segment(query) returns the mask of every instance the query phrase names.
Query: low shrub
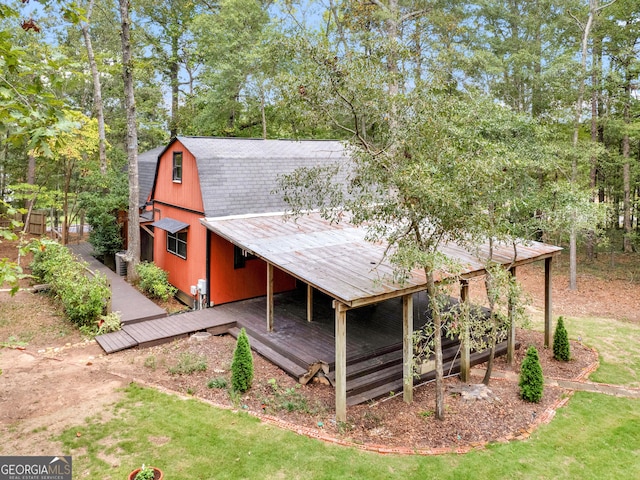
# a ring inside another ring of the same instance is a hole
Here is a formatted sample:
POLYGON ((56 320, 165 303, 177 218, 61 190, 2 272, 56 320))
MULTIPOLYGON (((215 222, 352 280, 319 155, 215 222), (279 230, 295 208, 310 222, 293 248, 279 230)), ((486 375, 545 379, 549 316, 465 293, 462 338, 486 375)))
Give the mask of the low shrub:
POLYGON ((553 357, 558 360, 566 362, 570 360, 570 345, 567 331, 564 325, 564 321, 562 316, 558 318, 558 319, 553 339, 553 357))
POLYGON ((265 408, 268 407, 278 410, 284 410, 288 412, 298 411, 307 413, 311 412, 307 399, 300 391, 301 385, 297 383, 294 387, 286 388, 280 387, 275 379, 271 378, 268 382, 272 390, 272 396, 263 400, 263 404, 265 408))
POLYGON ((184 352, 179 356, 177 365, 168 368, 168 372, 172 375, 186 375, 201 371, 206 371, 208 367, 206 357, 189 352, 184 352))
POLYGON ((39 280, 50 285, 50 290, 61 303, 67 317, 79 327, 91 328, 97 325, 100 316, 104 314, 106 305, 111 294, 106 277, 101 274, 93 274, 86 268, 86 264, 77 260, 67 248, 51 240, 43 240, 32 243, 31 249, 34 253, 34 259, 31 265, 33 275, 39 280))
POLYGON ((88 325, 83 325, 79 327, 82 333, 92 338, 96 336, 121 330, 122 327, 120 313, 118 312, 112 312, 105 315, 101 315, 97 321, 88 325))
POLYGON ((208 381, 207 386, 208 388, 213 389, 223 389, 227 387, 227 380, 223 378, 213 378, 208 381))
POLYGON ((538 403, 542 399, 544 386, 544 381, 543 374, 537 350, 534 346, 530 346, 527 351, 521 366, 519 385, 521 398, 526 401, 534 403, 538 403))
POLYGON ((153 263, 147 262, 141 262, 136 267, 136 271, 139 276, 138 287, 151 296, 166 301, 176 293, 177 289, 168 282, 168 273, 153 263))
POLYGON ((231 366, 232 377, 231 378, 232 390, 236 392, 243 393, 247 391, 251 386, 253 378, 253 359, 248 337, 244 328, 242 328, 238 336, 231 366))

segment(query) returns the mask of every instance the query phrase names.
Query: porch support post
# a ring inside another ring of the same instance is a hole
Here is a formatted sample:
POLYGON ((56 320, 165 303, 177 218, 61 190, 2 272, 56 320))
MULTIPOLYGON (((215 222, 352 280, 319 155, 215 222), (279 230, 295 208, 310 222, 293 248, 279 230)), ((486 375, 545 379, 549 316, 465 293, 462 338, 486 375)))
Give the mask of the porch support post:
MULTIPOLYGON (((461 343, 460 375, 460 380, 465 383, 470 383, 470 345, 469 318, 465 318, 463 321, 463 328, 460 339, 461 343)), ((469 281, 466 279, 462 279, 460 284, 461 288, 460 293, 461 301, 466 305, 469 301, 469 281)), ((467 315, 471 314, 468 309, 466 311, 467 315)))
POLYGON ((267 314, 267 331, 269 332, 273 331, 274 315, 274 301, 273 297, 274 289, 274 284, 273 265, 267 262, 267 306, 266 310, 267 314))
POLYGON ((346 389, 346 316, 348 308, 340 302, 334 300, 335 320, 335 400, 336 422, 344 422, 347 420, 346 389))
POLYGON ((413 399, 413 294, 407 294, 402 297, 403 303, 403 398, 406 403, 412 403, 413 399))
POLYGON ((311 284, 307 284, 307 320, 308 322, 312 322, 313 318, 313 287, 311 284))
POLYGON ((552 318, 552 277, 551 279, 552 263, 553 257, 549 257, 545 259, 545 319, 544 323, 545 327, 544 338, 544 345, 547 349, 551 344, 552 318))
MULTIPOLYGON (((515 306, 511 300, 509 300, 508 307, 508 313, 509 327, 507 339, 507 363, 510 367, 513 365, 515 353, 516 336, 515 321, 515 306)), ((516 266, 510 268, 509 272, 511 277, 514 278, 516 277, 516 266)))

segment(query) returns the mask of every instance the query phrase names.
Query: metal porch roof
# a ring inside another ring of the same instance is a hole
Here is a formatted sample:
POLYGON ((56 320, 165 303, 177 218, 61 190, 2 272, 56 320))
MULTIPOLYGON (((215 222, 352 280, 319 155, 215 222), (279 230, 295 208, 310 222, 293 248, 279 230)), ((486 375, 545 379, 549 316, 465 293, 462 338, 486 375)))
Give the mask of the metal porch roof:
POLYGON ((169 232, 172 234, 185 229, 190 225, 181 221, 168 217, 166 217, 154 222, 150 225, 169 232))
MULTIPOLYGON (((427 287, 424 273, 416 268, 405 282, 399 283, 393 279, 394 267, 384 257, 386 245, 365 240, 366 230, 346 223, 332 224, 322 219, 318 213, 286 221, 282 214, 263 214, 265 215, 221 217, 201 219, 201 223, 208 229, 247 251, 261 258, 350 307, 356 307, 423 290, 427 287)), ((478 254, 471 253, 457 245, 450 244, 441 248, 442 253, 458 261, 463 267, 463 276, 468 278, 485 273, 483 259, 488 255, 488 246, 479 249, 478 254)), ((517 247, 517 260, 514 265, 522 265, 553 256, 561 251, 560 247, 537 242, 532 242, 517 247)), ((494 260, 508 266, 513 260, 513 246, 509 245, 494 246, 494 260)), ((438 278, 439 282, 448 276, 443 273, 438 278)))

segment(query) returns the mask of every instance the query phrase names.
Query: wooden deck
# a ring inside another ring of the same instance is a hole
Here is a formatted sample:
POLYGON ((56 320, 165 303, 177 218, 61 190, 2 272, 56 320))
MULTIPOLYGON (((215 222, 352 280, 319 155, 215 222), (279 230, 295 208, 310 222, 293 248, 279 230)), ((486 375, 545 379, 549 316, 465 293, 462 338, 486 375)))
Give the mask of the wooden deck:
MULTIPOLYGON (((238 328, 245 327, 247 332, 272 343, 282 344, 288 352, 307 364, 319 362, 333 368, 335 353, 334 329, 335 324, 331 298, 318 292, 314 292, 314 318, 312 322, 306 322, 306 306, 304 294, 300 292, 275 295, 274 305, 274 330, 267 333, 266 322, 266 299, 260 298, 214 307, 214 309, 224 308, 236 312, 238 328)), ((362 356, 402 343, 402 327, 401 318, 402 306, 401 299, 393 299, 378 304, 349 311, 347 317, 347 360, 348 364, 362 356)), ((428 304, 425 292, 414 296, 414 327, 418 330, 426 321, 425 312, 428 304)))
MULTIPOLYGON (((266 322, 266 299, 259 298, 213 308, 224 310, 237 319, 237 327, 228 331, 236 337, 241 327, 246 329, 253 350, 281 368, 302 383, 306 383, 315 375, 323 376, 333 385, 335 376, 334 365, 335 352, 334 315, 330 297, 314 293, 314 321, 307 322, 304 294, 299 292, 275 295, 274 330, 267 333, 266 322)), ((373 306, 348 311, 347 323, 347 405, 363 403, 387 394, 391 391, 401 391, 403 379, 402 332, 402 305, 400 299, 392 299, 373 306)), ((459 341, 443 338, 444 373, 455 374, 460 371, 459 341)), ((426 315, 428 304, 426 293, 414 294, 414 328, 418 329, 429 319, 426 315)), ((471 365, 482 363, 488 359, 488 351, 471 353, 471 365)), ((435 379, 435 371, 430 371, 416 379, 415 384, 435 379)), ((497 355, 506 354, 506 341, 498 346, 497 355)))
MULTIPOLYGON (((247 330, 253 350, 278 366, 304 384, 318 374, 333 384, 334 379, 335 341, 334 335, 335 317, 331 298, 319 292, 314 293, 313 322, 306 321, 306 289, 276 295, 274 301, 274 330, 268 333, 266 321, 266 301, 265 297, 221 305, 207 309, 170 316, 125 281, 90 255, 90 250, 81 245, 72 247, 73 252, 89 263, 91 270, 104 273, 111 282, 113 311, 120 311, 123 322, 123 330, 95 337, 98 343, 108 354, 135 347, 144 348, 186 337, 196 332, 205 331, 215 334, 230 333, 236 337, 241 327, 247 330)), ((347 311, 347 404, 354 405, 402 389, 402 300, 398 298, 347 311)), ((444 370, 453 374, 459 371, 459 343, 444 339, 444 370)), ((427 320, 428 299, 425 292, 414 293, 414 328, 419 329, 427 320)), ((472 353, 472 365, 486 361, 486 352, 472 353)), ((417 382, 429 380, 435 375, 433 371, 422 376, 417 382)), ((506 345, 500 345, 498 355, 506 351, 506 345)))
POLYGON ((227 333, 229 329, 235 326, 235 318, 228 316, 225 312, 212 309, 204 309, 161 318, 131 323, 123 325, 122 330, 99 336, 95 339, 107 354, 135 347, 145 348, 168 342, 179 338, 183 338, 196 332, 206 331, 216 335, 227 333))

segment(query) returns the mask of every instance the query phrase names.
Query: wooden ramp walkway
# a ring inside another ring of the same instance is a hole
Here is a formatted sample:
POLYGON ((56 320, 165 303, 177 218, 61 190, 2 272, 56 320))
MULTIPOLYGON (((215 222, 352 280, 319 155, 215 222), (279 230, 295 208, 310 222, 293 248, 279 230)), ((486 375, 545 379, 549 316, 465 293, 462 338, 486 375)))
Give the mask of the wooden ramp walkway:
POLYGON ((149 347, 187 336, 195 332, 206 331, 215 334, 225 333, 235 325, 235 317, 224 310, 210 309, 196 311, 170 316, 161 308, 131 285, 122 277, 100 262, 92 255, 93 251, 90 243, 82 243, 68 246, 75 256, 86 262, 91 270, 105 275, 110 283, 112 295, 111 310, 119 312, 123 326, 121 330, 96 337, 97 342, 107 354, 135 347, 149 347))
POLYGON ((135 347, 145 348, 157 345, 188 336, 193 333, 206 331, 215 335, 223 334, 236 325, 235 318, 222 310, 210 309, 204 309, 161 318, 125 324, 120 331, 109 333, 96 337, 97 342, 107 354, 135 347))
POLYGON ((92 246, 86 242, 67 246, 75 256, 87 263, 90 270, 94 272, 98 272, 106 276, 110 284, 112 293, 111 306, 111 310, 115 312, 120 312, 121 322, 125 324, 166 317, 168 313, 152 301, 127 282, 124 277, 120 276, 114 272, 108 267, 99 261, 92 255, 93 251, 92 246))

